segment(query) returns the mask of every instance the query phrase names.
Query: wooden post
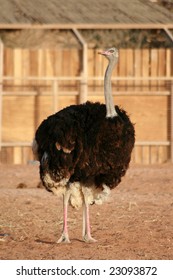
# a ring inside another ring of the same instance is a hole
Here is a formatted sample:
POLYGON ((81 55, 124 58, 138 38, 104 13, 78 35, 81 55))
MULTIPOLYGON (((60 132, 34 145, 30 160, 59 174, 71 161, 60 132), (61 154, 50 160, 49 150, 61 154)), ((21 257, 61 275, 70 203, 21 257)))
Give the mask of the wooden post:
POLYGON ((53 80, 52 83, 52 96, 53 94, 52 99, 52 107, 53 113, 56 113, 58 109, 58 82, 57 80, 53 80))
POLYGON ((163 28, 163 29, 171 41, 173 42, 173 36, 169 29, 167 28, 163 28))
POLYGON ((0 150, 1 152, 2 144, 2 113, 3 105, 2 107, 3 97, 3 50, 4 50, 2 41, 0 39, 0 150))
POLYGON ((84 74, 82 72, 82 79, 80 83, 80 87, 79 98, 79 104, 82 104, 86 102, 88 98, 88 88, 87 79, 86 79, 84 74))
POLYGON ((81 104, 86 102, 88 98, 88 85, 87 81, 88 71, 88 55, 87 44, 83 44, 83 67, 82 74, 81 89, 79 97, 79 103, 81 104))
POLYGON ((170 123, 170 127, 171 125, 170 130, 170 142, 171 158, 171 163, 173 163, 173 83, 171 80, 171 89, 170 104, 170 119, 171 117, 170 123))
POLYGON ((81 44, 83 48, 82 65, 81 78, 82 76, 81 85, 79 96, 79 103, 85 103, 87 101, 88 97, 88 82, 87 84, 88 76, 88 49, 87 44, 82 36, 77 29, 73 28, 73 32, 81 44))

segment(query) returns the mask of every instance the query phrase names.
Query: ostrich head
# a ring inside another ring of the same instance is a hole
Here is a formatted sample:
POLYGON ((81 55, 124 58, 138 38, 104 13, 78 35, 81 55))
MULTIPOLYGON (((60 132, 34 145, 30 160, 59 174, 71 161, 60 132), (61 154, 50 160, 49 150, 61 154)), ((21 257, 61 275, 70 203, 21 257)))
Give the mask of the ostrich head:
POLYGON ((111 47, 113 48, 110 48, 104 51, 100 51, 99 54, 103 55, 110 61, 115 60, 116 62, 119 56, 118 49, 114 48, 116 47, 111 47))

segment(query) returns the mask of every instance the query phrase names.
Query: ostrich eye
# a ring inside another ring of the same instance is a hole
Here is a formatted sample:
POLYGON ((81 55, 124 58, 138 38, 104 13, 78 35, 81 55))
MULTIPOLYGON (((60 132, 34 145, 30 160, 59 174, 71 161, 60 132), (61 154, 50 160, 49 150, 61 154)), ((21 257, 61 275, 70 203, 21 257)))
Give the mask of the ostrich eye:
POLYGON ((111 50, 108 52, 113 53, 114 53, 114 50, 111 50))

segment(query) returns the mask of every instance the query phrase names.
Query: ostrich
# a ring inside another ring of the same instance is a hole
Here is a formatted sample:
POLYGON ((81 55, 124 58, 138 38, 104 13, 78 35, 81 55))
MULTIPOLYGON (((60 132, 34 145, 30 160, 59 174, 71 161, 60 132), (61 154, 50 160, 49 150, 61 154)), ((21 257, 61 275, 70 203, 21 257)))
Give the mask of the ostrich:
POLYGON ((89 205, 96 204, 102 204, 107 198, 111 190, 115 188, 120 182, 122 176, 124 176, 128 168, 135 139, 135 134, 134 127, 125 111, 117 106, 114 106, 111 90, 111 75, 114 67, 118 60, 118 50, 114 47, 98 53, 108 58, 108 65, 105 73, 104 82, 104 88, 105 104, 87 102, 79 105, 72 105, 50 116, 41 123, 36 132, 32 147, 34 155, 40 163, 40 177, 45 188, 49 191, 57 195, 63 195, 63 229, 61 237, 57 242, 70 242, 67 224, 67 216, 68 204, 76 208, 83 207, 83 240, 86 242, 92 242, 96 241, 91 235, 90 229, 89 210, 89 205))

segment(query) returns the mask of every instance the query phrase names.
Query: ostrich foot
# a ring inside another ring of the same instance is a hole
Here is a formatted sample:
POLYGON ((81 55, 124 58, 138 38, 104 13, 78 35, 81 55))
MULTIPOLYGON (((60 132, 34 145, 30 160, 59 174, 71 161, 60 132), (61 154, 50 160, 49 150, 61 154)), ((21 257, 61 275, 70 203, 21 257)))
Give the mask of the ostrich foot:
POLYGON ((68 235, 68 234, 63 233, 62 235, 57 242, 58 243, 70 243, 70 241, 68 235))
POLYGON ((83 241, 89 243, 93 243, 98 241, 90 236, 92 235, 86 234, 83 236, 83 241))

